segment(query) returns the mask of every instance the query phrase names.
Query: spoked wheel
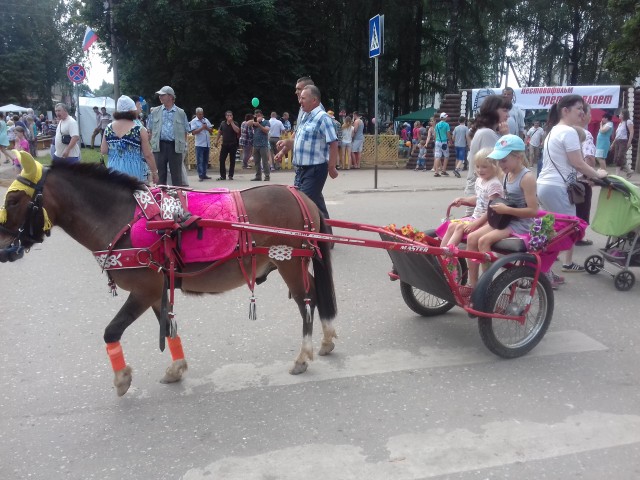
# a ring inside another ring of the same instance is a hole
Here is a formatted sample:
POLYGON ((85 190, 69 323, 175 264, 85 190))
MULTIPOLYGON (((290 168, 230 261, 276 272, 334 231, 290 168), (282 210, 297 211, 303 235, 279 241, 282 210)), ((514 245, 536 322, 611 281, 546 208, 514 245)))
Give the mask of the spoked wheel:
POLYGON ((423 316, 433 316, 445 313, 456 305, 453 303, 414 287, 407 283, 401 281, 400 286, 402 297, 408 307, 414 312, 423 316))
MULTIPOLYGON (((405 282, 400 282, 401 295, 407 306, 414 312, 422 316, 430 317, 446 313, 456 305, 455 302, 450 302, 413 286, 405 282)), ((466 284, 467 274, 467 265, 465 259, 459 259, 458 266, 458 276, 462 285, 466 284)))
MULTIPOLYGON (((538 344, 545 334, 552 319, 554 307, 554 299, 551 284, 545 275, 541 274, 531 302, 531 306, 522 324, 514 320, 510 320, 487 318, 479 318, 479 331, 483 342, 490 351, 503 358, 515 358, 526 354, 538 344)), ((532 283, 534 279, 535 270, 527 266, 519 266, 508 269, 500 275, 490 284, 488 294, 490 312, 512 315, 517 315, 523 312, 528 303, 532 283)))
POLYGON ((635 275, 631 271, 627 270, 623 270, 619 272, 614 276, 614 284, 616 288, 620 291, 627 291, 631 289, 635 283, 635 275))
POLYGON ((591 255, 585 260, 584 267, 586 271, 590 274, 594 275, 598 273, 604 269, 604 259, 599 255, 591 255))

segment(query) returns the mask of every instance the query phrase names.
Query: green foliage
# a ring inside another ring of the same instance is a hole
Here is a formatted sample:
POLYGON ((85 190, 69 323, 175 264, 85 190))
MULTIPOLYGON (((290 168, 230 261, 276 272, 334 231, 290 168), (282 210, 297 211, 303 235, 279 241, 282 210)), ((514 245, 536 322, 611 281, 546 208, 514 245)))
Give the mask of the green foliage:
POLYGON ((114 93, 114 84, 110 83, 107 83, 107 82, 103 80, 102 84, 92 93, 97 97, 101 97, 105 96, 109 97, 113 97, 114 93))
MULTIPOLYGON (((322 103, 328 108, 373 112, 374 62, 368 58, 368 19, 378 13, 385 14, 385 53, 379 60, 380 109, 384 116, 393 116, 430 105, 437 93, 455 92, 460 89, 497 85, 504 71, 505 56, 509 53, 522 85, 558 84, 565 80, 569 62, 576 64, 570 83, 607 83, 611 77, 603 66, 607 50, 622 25, 623 17, 612 15, 601 1, 561 0, 465 0, 310 0, 304 3, 297 0, 230 0, 214 2, 207 0, 112 0, 113 12, 105 11, 103 0, 85 0, 82 15, 104 42, 101 48, 114 43, 120 74, 120 89, 124 94, 145 96, 153 106, 159 102, 152 94, 165 84, 176 89, 178 104, 192 114, 196 107, 204 107, 206 117, 218 122, 227 108, 235 112, 238 119, 251 110, 250 99, 258 96, 262 110, 297 113, 298 107, 292 87, 299 76, 311 76, 322 91, 322 103), (115 29, 109 30, 111 16, 115 29)), ((104 49, 103 56, 109 61, 110 52, 104 49)), ((623 3, 631 0, 610 0, 623 3)))
POLYGON ((66 66, 81 57, 81 42, 84 31, 75 14, 80 4, 79 0, 22 0, 4 4, 0 10, 0 63, 2 70, 0 77, 0 101, 7 103, 11 102, 33 107, 38 110, 52 110, 51 92, 54 85, 59 84, 64 87, 64 92, 70 92, 71 84, 66 78, 66 66))
POLYGON ((609 45, 608 51, 610 55, 605 64, 607 68, 611 69, 615 74, 617 80, 624 84, 632 84, 637 77, 640 76, 640 52, 638 48, 640 44, 640 5, 634 0, 610 0, 609 5, 613 13, 621 16, 625 21, 619 36, 609 45))

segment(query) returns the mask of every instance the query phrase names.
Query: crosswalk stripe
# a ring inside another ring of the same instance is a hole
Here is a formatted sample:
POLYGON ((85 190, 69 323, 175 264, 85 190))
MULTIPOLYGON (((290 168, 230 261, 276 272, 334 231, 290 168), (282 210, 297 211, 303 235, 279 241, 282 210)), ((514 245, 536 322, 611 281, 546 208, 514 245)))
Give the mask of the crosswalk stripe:
MULTIPOLYGON (((224 365, 210 374, 200 378, 186 377, 183 381, 183 396, 193 393, 195 388, 211 384, 217 392, 228 392, 258 387, 281 386, 401 371, 486 363, 496 358, 479 344, 477 348, 445 348, 423 347, 418 353, 397 349, 383 349, 370 354, 356 355, 344 357, 337 353, 333 356, 316 358, 304 374, 295 376, 287 373, 293 362, 278 361, 264 365, 250 363, 224 365)), ((606 350, 605 346, 580 331, 565 331, 549 332, 542 341, 527 357, 539 357, 559 354, 606 350)), ((339 353, 339 343, 336 348, 339 353)))
POLYGON ((195 468, 186 472, 181 480, 203 480, 213 478, 252 480, 267 478, 290 480, 302 478, 339 478, 343 480, 359 480, 365 478, 372 480, 416 480, 519 463, 553 458, 640 442, 640 416, 614 414, 592 411, 586 411, 569 417, 557 423, 539 423, 512 419, 487 423, 473 430, 462 428, 447 431, 442 428, 390 437, 387 441, 388 458, 381 461, 370 461, 361 447, 350 445, 311 444, 281 449, 249 457, 227 457, 214 462, 203 468, 195 468))

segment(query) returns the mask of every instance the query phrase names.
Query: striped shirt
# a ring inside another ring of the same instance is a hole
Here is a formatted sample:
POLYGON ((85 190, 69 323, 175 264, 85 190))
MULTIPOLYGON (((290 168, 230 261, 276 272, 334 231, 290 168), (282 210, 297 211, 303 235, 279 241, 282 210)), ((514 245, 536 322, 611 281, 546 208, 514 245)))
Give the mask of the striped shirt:
POLYGON ((337 140, 337 136, 335 130, 332 120, 320 105, 308 113, 305 113, 304 117, 298 124, 294 140, 293 157, 293 165, 298 166, 307 166, 323 164, 329 162, 329 144, 337 140))

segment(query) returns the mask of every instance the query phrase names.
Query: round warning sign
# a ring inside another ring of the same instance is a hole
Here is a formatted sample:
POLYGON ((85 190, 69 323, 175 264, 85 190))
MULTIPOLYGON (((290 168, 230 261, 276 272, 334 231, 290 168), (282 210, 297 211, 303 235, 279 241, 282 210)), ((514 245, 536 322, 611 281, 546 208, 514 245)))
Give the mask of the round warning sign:
POLYGON ((68 78, 74 83, 81 83, 85 80, 86 76, 86 71, 84 67, 80 64, 74 63, 69 66, 67 72, 68 78))

